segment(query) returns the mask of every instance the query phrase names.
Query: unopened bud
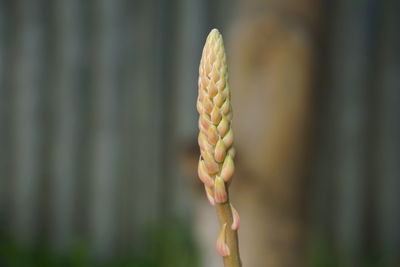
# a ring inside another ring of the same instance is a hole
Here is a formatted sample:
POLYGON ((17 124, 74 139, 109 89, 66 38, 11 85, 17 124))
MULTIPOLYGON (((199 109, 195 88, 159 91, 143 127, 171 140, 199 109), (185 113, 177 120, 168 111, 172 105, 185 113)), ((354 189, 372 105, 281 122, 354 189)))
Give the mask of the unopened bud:
POLYGON ((230 255, 230 250, 227 244, 226 243, 226 222, 222 227, 216 243, 216 249, 219 254, 224 257, 230 255))
POLYGON ((211 153, 207 151, 202 151, 202 156, 204 160, 205 165, 209 174, 213 174, 218 172, 219 170, 219 166, 215 161, 211 153))
POLYGON ((226 147, 230 147, 233 143, 233 132, 231 127, 230 129, 226 135, 224 136, 223 140, 225 144, 226 147))
POLYGON ((215 205, 215 201, 213 196, 213 192, 212 188, 211 188, 206 185, 204 185, 205 189, 206 195, 210 203, 210 204, 214 206, 215 205))
POLYGON ((231 227, 232 230, 238 230, 240 226, 240 219, 239 215, 237 211, 233 206, 231 203, 231 208, 233 219, 233 221, 231 227))
MULTIPOLYGON (((203 114, 200 115, 199 123, 201 124, 204 129, 208 130, 208 129, 211 124, 210 119, 208 115, 203 113, 203 114)), ((204 105, 203 108, 205 108, 204 105)))
POLYGON ((211 144, 215 145, 219 139, 218 132, 217 134, 217 129, 214 125, 210 125, 207 132, 208 140, 211 144))
POLYGON ((214 181, 208 173, 203 160, 202 161, 200 157, 200 159, 198 165, 198 175, 200 179, 204 184, 208 186, 212 186, 214 185, 214 181))
POLYGON ((225 136, 225 135, 227 132, 229 128, 230 123, 229 122, 226 117, 223 117, 220 122, 218 126, 217 127, 218 132, 220 136, 225 136))
POLYGON ((224 162, 222 167, 221 174, 222 179, 226 182, 228 182, 232 179, 234 172, 235 169, 233 160, 231 156, 229 155, 227 155, 224 162))
POLYGON ((215 105, 212 111, 211 112, 210 117, 211 115, 211 121, 212 121, 214 125, 218 125, 218 124, 220 121, 222 117, 221 118, 220 109, 219 110, 218 106, 215 105))
POLYGON ((221 108, 222 113, 225 115, 226 115, 230 112, 231 108, 229 98, 226 98, 225 102, 224 103, 221 108))
POLYGON ((224 101, 224 97, 222 93, 218 93, 213 99, 215 105, 219 107, 221 107, 221 105, 222 105, 224 101))
POLYGON ((215 147, 215 152, 214 157, 216 161, 220 163, 223 162, 226 155, 226 148, 224 143, 220 138, 215 147))
POLYGON ((215 203, 224 203, 227 201, 228 197, 226 190, 225 183, 223 179, 219 176, 217 175, 214 182, 214 195, 215 203))

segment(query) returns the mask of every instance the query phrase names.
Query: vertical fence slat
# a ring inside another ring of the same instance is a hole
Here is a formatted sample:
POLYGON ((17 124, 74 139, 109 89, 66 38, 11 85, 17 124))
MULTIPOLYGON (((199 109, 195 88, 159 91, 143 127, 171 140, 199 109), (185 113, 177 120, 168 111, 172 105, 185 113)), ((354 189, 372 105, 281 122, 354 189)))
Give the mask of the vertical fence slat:
POLYGON ((39 167, 41 156, 40 133, 41 134, 39 109, 41 93, 41 65, 43 57, 43 31, 41 17, 41 4, 33 1, 18 1, 17 6, 17 16, 18 22, 17 29, 17 38, 14 67, 13 72, 13 89, 15 93, 14 112, 14 145, 15 149, 14 156, 14 172, 15 174, 13 194, 13 210, 14 214, 11 225, 12 231, 19 241, 28 243, 32 241, 34 236, 37 224, 37 205, 39 190, 39 167))
POLYGON ((0 147, 3 147, 0 151, 0 224, 4 225, 7 215, 6 207, 6 203, 8 196, 7 191, 9 191, 9 169, 7 165, 8 161, 6 151, 8 138, 7 123, 8 111, 9 107, 7 104, 9 101, 9 94, 10 90, 7 86, 7 76, 8 72, 7 63, 8 46, 7 31, 8 19, 7 12, 8 6, 6 6, 4 2, 0 2, 0 147))
POLYGON ((156 1, 135 2, 126 1, 127 18, 124 24, 124 35, 126 39, 125 48, 126 53, 124 57, 125 67, 123 76, 124 96, 122 100, 123 112, 123 126, 122 139, 124 150, 122 160, 122 177, 120 183, 120 190, 122 197, 120 209, 120 221, 121 225, 120 234, 125 236, 125 248, 131 248, 139 253, 144 251, 149 242, 145 237, 152 222, 156 221, 160 212, 160 182, 164 175, 161 171, 160 164, 161 151, 159 143, 168 141, 162 138, 163 134, 158 129, 160 122, 161 113, 166 111, 161 110, 160 104, 160 84, 156 84, 160 77, 157 71, 156 59, 160 51, 156 50, 158 44, 156 39, 158 32, 156 26, 156 1), (143 30, 144 25, 146 25, 146 30, 143 30))
MULTIPOLYGON (((378 146, 376 152, 377 174, 376 178, 379 183, 377 194, 377 202, 378 210, 377 214, 379 241, 382 251, 386 257, 394 257, 390 260, 400 261, 399 251, 400 247, 400 208, 399 210, 400 196, 399 192, 400 184, 400 128, 399 117, 400 95, 400 78, 399 74, 400 66, 400 38, 399 31, 400 19, 398 12, 400 5, 398 1, 384 1, 383 15, 380 62, 379 84, 376 90, 379 90, 380 100, 378 104, 379 112, 377 130, 378 128, 377 142, 378 146)), ((390 262, 394 267, 394 262, 390 262)))
POLYGON ((362 246, 363 216, 364 208, 363 204, 365 187, 365 168, 368 145, 366 141, 367 125, 367 87, 368 59, 367 55, 368 49, 367 22, 367 3, 363 0, 358 1, 342 1, 336 2, 338 8, 334 16, 334 25, 333 34, 330 40, 332 44, 332 60, 333 58, 331 89, 334 97, 333 102, 334 116, 332 128, 335 129, 332 141, 335 145, 335 159, 336 163, 333 177, 336 191, 334 199, 336 209, 335 218, 336 239, 340 248, 353 257, 360 251, 362 246))
POLYGON ((118 177, 117 163, 119 159, 119 121, 118 111, 120 86, 118 82, 118 64, 120 60, 119 53, 119 32, 120 7, 121 1, 103 0, 92 6, 95 25, 92 46, 93 51, 91 65, 93 78, 92 85, 93 113, 92 130, 91 173, 90 192, 91 196, 89 208, 90 216, 89 229, 95 255, 100 258, 110 257, 115 251, 116 215, 116 181, 118 177))
POLYGON ((53 100, 54 128, 54 135, 52 140, 51 185, 51 241, 55 249, 61 250, 70 245, 74 235, 74 226, 75 204, 76 194, 75 190, 77 181, 78 127, 78 122, 80 115, 78 106, 79 102, 79 78, 81 70, 81 55, 80 30, 81 24, 79 1, 68 1, 60 0, 54 2, 53 16, 55 33, 55 47, 52 83, 54 96, 53 100))

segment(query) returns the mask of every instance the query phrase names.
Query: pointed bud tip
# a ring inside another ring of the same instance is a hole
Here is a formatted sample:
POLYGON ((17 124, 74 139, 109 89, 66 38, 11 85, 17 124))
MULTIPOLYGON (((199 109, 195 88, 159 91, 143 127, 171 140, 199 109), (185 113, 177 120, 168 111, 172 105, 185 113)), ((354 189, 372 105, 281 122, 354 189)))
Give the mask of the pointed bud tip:
POLYGON ((223 179, 219 176, 217 175, 214 182, 214 197, 215 203, 220 203, 218 204, 224 203, 227 201, 228 197, 226 190, 225 183, 223 179))
POLYGON ((225 237, 226 235, 226 222, 222 227, 216 243, 216 249, 219 254, 224 257, 230 255, 230 250, 227 244, 226 243, 225 237))
POLYGON ((233 206, 231 203, 231 208, 233 219, 233 221, 231 227, 232 230, 238 230, 240 226, 240 217, 237 211, 233 206))
POLYGON ((215 205, 215 201, 213 196, 213 192, 212 188, 211 188, 206 185, 205 186, 205 190, 207 198, 212 206, 213 206, 215 205))
POLYGON ((210 31, 209 36, 219 36, 220 34, 219 30, 216 28, 214 28, 210 31))

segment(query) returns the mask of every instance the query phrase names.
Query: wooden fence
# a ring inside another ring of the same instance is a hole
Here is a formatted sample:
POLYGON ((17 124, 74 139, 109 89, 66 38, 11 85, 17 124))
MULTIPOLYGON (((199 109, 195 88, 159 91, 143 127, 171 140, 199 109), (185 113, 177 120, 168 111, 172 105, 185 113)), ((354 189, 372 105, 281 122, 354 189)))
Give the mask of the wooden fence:
MULTIPOLYGON (((96 256, 109 257, 119 250, 140 250, 144 241, 143 229, 147 224, 170 217, 187 219, 190 215, 190 195, 179 167, 179 149, 196 135, 196 113, 195 108, 197 69, 203 41, 211 25, 226 31, 234 17, 234 6, 230 1, 162 0, 139 1, 121 0, 80 1, 76 0, 2 0, 0 4, 0 230, 20 242, 32 244, 39 240, 48 242, 57 249, 63 250, 78 237, 90 240, 96 256)), ((319 58, 324 74, 318 93, 319 126, 317 134, 315 202, 312 209, 315 223, 334 237, 338 246, 354 255, 362 251, 378 248, 392 256, 400 247, 400 120, 400 65, 399 5, 397 1, 342 0, 328 4, 325 37, 325 53, 319 58)))

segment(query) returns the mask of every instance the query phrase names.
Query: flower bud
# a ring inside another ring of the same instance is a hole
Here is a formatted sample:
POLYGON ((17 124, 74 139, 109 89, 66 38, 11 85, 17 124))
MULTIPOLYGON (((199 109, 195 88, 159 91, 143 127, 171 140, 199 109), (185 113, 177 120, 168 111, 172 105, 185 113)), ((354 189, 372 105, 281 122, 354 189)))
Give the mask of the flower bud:
POLYGON ((208 173, 203 160, 202 161, 200 157, 200 159, 198 165, 198 175, 200 179, 204 184, 208 186, 212 186, 214 185, 214 181, 210 175, 208 173))
POLYGON ((226 222, 222 227, 216 243, 216 249, 219 254, 224 257, 230 255, 230 250, 227 244, 226 243, 226 222))
POLYGON ((220 109, 215 105, 212 111, 211 112, 210 117, 211 115, 211 121, 212 121, 214 125, 218 125, 219 121, 220 123, 221 118, 222 118, 220 113, 220 109))
POLYGON ((233 132, 231 127, 230 130, 228 132, 223 138, 224 143, 226 147, 231 147, 231 146, 233 143, 233 132))
POLYGON ((224 103, 221 108, 222 113, 225 115, 227 115, 230 111, 231 110, 229 98, 226 98, 225 102, 224 103))
POLYGON ((223 164, 221 172, 221 177, 225 182, 229 182, 232 179, 234 172, 235 169, 233 160, 231 156, 229 155, 227 155, 223 164))
POLYGON ((237 211, 233 206, 231 203, 230 207, 231 206, 232 215, 233 217, 233 221, 231 227, 232 230, 238 230, 240 226, 240 219, 239 215, 237 211))
POLYGON ((217 107, 221 107, 222 103, 223 105, 224 99, 223 95, 222 93, 218 93, 213 99, 214 103, 217 107))
POLYGON ((207 198, 212 206, 216 205, 215 204, 215 201, 213 197, 213 192, 212 188, 211 188, 206 185, 204 185, 207 198))
POLYGON ((212 145, 215 145, 219 139, 218 132, 217 134, 217 129, 214 125, 210 125, 207 132, 208 140, 212 145))
POLYGON ((215 152, 214 156, 215 160, 219 163, 223 162, 226 155, 226 148, 224 143, 220 138, 215 147, 215 152))
POLYGON ((219 166, 215 161, 213 157, 210 152, 206 151, 202 151, 202 156, 204 160, 205 165, 209 174, 213 174, 218 172, 219 170, 219 166))
POLYGON ((208 129, 211 124, 211 122, 208 115, 203 113, 203 114, 200 115, 199 123, 203 126, 204 129, 208 130, 208 129))
POLYGON ((228 197, 226 190, 225 183, 223 179, 219 176, 217 175, 214 182, 214 195, 215 203, 224 203, 227 201, 228 197))
POLYGON ((222 117, 222 118, 220 122, 217 127, 218 132, 220 136, 225 136, 225 135, 229 129, 229 126, 230 124, 226 117, 222 117))

